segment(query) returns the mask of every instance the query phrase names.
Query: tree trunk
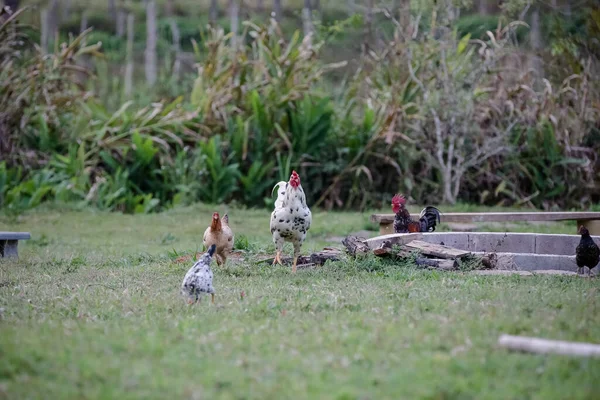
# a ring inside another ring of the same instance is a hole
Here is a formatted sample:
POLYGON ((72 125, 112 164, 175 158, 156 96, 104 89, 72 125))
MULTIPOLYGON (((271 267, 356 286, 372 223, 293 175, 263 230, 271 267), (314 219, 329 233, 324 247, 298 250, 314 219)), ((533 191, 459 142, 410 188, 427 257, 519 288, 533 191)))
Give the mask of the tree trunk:
POLYGON ((349 15, 353 15, 355 12, 356 7, 355 0, 347 0, 348 13, 349 15))
POLYGON ((117 18, 117 9, 115 0, 108 0, 108 9, 109 15, 112 21, 115 22, 117 18))
POLYGON ((125 33, 125 27, 126 23, 127 13, 124 6, 124 1, 120 1, 119 5, 116 12, 115 30, 116 34, 118 37, 122 37, 125 33))
POLYGON ((169 22, 172 34, 173 49, 175 58, 173 66, 173 72, 174 76, 178 77, 180 72, 181 62, 180 32, 174 16, 174 0, 167 0, 166 7, 166 13, 169 18, 169 22))
POLYGON ((281 0, 274 0, 273 5, 273 11, 275 15, 275 18, 277 22, 281 22, 282 14, 283 10, 282 9, 281 0))
POLYGON ((88 28, 88 17, 87 12, 84 11, 81 18, 80 25, 80 34, 88 28))
POLYGON ((482 15, 489 15, 490 11, 488 3, 488 0, 478 0, 478 13, 482 15))
POLYGON ((61 10, 61 19, 62 21, 66 21, 69 19, 71 8, 71 0, 64 0, 64 4, 61 10))
POLYGON ((49 33, 48 20, 48 8, 42 8, 40 16, 41 27, 40 32, 40 47, 45 55, 48 51, 48 37, 49 33))
POLYGON ((146 80, 149 85, 154 85, 157 80, 157 66, 158 62, 156 53, 157 39, 156 12, 156 5, 155 0, 147 0, 146 5, 146 32, 147 30, 145 57, 145 70, 146 80))
POLYGON ((51 37, 55 41, 57 40, 57 36, 59 24, 59 0, 51 0, 50 3, 47 14, 47 29, 48 41, 51 37))
POLYGON ((311 0, 304 0, 304 6, 302 11, 303 23, 303 28, 305 36, 309 36, 312 32, 312 23, 311 19, 312 15, 311 8, 311 0))
POLYGON ((535 85, 537 90, 541 89, 542 85, 542 79, 544 76, 544 70, 542 61, 539 53, 543 46, 540 19, 540 11, 539 6, 535 6, 532 11, 531 20, 530 41, 533 52, 532 57, 532 67, 536 73, 535 85))
POLYGON ((211 0, 210 4, 209 15, 209 21, 212 25, 216 23, 218 16, 218 0, 211 0))
POLYGON ((231 41, 233 47, 236 48, 237 44, 237 36, 239 25, 239 5, 238 0, 230 0, 229 4, 230 24, 230 29, 233 35, 231 41))
POLYGON ((365 17, 366 31, 367 44, 372 46, 373 44, 373 12, 374 0, 367 0, 366 13, 365 17))
POLYGON ((409 41, 412 36, 412 30, 410 18, 410 0, 400 0, 400 3, 398 7, 399 21, 401 32, 401 40, 409 41))
POLYGON ((117 37, 122 37, 125 33, 125 28, 127 15, 125 11, 121 9, 120 8, 117 12, 116 23, 116 33, 117 37))
POLYGON ((129 13, 126 18, 127 22, 127 30, 126 63, 125 74, 124 89, 124 93, 126 98, 130 98, 132 93, 133 81, 133 76, 134 64, 133 55, 134 33, 134 17, 133 13, 129 13))
POLYGON ((13 13, 17 11, 19 8, 19 0, 4 0, 4 6, 7 6, 11 8, 11 12, 13 13))

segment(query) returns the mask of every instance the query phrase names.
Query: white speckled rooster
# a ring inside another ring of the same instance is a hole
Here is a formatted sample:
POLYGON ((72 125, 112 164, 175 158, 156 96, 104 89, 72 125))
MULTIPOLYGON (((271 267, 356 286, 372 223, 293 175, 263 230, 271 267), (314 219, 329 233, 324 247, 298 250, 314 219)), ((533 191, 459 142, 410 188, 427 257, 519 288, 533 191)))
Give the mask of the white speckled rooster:
POLYGON ((211 302, 214 303, 213 273, 210 267, 210 265, 212 258, 216 251, 216 245, 212 244, 206 253, 201 256, 187 272, 184 278, 181 289, 182 294, 187 297, 188 304, 192 304, 198 301, 203 294, 211 294, 211 302))
POLYGON ((312 218, 311 212, 306 203, 306 198, 300 182, 300 176, 293 170, 289 182, 281 181, 275 185, 274 190, 277 188, 278 194, 274 210, 271 217, 270 228, 276 248, 276 255, 273 264, 277 263, 282 264, 281 255, 285 242, 292 242, 294 249, 294 255, 292 268, 292 272, 296 273, 297 261, 301 248, 311 224, 312 218))

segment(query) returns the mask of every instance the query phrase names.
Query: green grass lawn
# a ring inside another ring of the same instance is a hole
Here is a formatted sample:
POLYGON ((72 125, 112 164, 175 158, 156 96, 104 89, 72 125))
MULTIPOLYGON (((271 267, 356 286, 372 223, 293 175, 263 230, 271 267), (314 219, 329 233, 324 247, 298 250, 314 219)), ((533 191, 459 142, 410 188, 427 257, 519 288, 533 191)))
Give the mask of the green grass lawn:
MULTIPOLYGON (((0 216, 0 230, 30 231, 33 239, 20 245, 21 258, 17 261, 0 260, 0 398, 13 399, 120 399, 137 398, 244 399, 249 398, 414 399, 568 399, 597 398, 600 387, 600 360, 510 353, 495 347, 500 333, 531 335, 564 340, 600 342, 599 280, 564 276, 500 277, 477 276, 466 273, 439 273, 372 259, 360 261, 347 260, 291 275, 289 268, 254 263, 260 254, 273 252, 268 226, 268 211, 217 208, 220 212, 229 211, 230 223, 243 251, 243 258, 222 269, 213 266, 217 294, 215 306, 208 301, 189 307, 179 294, 179 286, 190 265, 174 263, 174 254, 191 253, 201 247, 201 237, 214 208, 198 205, 154 215, 125 215, 92 211, 72 211, 49 206, 15 219, 0 216)), ((351 232, 376 228, 368 222, 369 213, 315 213, 303 253, 318 249, 351 232)), ((573 233, 575 226, 570 224, 512 225, 511 230, 573 233)), ((507 226, 491 226, 496 231, 507 226)))

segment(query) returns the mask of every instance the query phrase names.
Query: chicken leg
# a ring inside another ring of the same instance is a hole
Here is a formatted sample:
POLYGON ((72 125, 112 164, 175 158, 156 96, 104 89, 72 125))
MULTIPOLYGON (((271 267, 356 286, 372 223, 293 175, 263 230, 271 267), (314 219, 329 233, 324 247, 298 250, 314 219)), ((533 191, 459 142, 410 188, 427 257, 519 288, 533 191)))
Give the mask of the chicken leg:
POLYGON ((211 303, 214 304, 214 300, 215 296, 214 293, 211 293, 211 303))
POLYGON ((284 245, 284 239, 277 233, 279 232, 275 232, 273 236, 274 242, 276 249, 276 255, 273 262, 273 265, 279 264, 282 265, 282 262, 281 255, 284 245))
POLYGON ((292 273, 296 273, 297 269, 297 262, 300 252, 300 243, 298 243, 294 242, 294 251, 292 269, 292 273))

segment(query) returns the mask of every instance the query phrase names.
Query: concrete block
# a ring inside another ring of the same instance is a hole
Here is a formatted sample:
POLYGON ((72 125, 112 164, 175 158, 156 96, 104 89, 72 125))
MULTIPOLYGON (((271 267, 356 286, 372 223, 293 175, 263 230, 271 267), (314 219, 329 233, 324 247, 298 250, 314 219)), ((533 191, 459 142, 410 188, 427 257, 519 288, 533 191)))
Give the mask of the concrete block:
POLYGON ((576 235, 543 234, 536 234, 536 240, 535 253, 538 254, 573 255, 575 254, 575 250, 580 240, 580 236, 576 235))
POLYGON ((513 260, 520 270, 534 271, 539 270, 554 270, 571 271, 576 272, 577 268, 574 256, 539 254, 513 254, 513 260))
MULTIPOLYGON (((538 254, 574 255, 575 255, 577 245, 579 244, 581 237, 580 235, 549 234, 537 234, 536 239, 536 244, 535 253, 538 254)), ((600 236, 592 236, 593 239, 600 245, 600 236)))
POLYGON ((534 253, 535 249, 535 234, 525 233, 507 233, 473 232, 469 234, 469 250, 479 252, 500 252, 523 253, 534 253))

